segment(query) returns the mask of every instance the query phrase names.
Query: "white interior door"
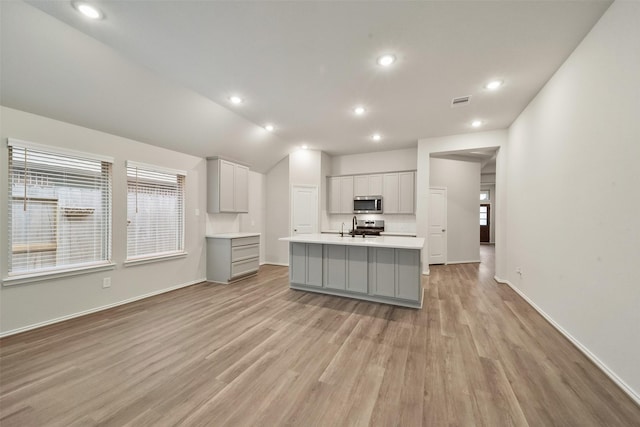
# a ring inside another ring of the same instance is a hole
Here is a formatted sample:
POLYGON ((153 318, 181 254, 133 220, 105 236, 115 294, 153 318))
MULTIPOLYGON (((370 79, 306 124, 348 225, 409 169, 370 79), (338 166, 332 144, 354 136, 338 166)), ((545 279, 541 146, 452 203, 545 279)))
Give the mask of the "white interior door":
POLYGON ((428 234, 429 264, 446 264, 447 260, 447 240, 446 236, 447 220, 447 192, 446 188, 430 188, 429 199, 428 234))
POLYGON ((318 191, 317 187, 307 186, 292 186, 292 222, 292 235, 318 233, 318 191))

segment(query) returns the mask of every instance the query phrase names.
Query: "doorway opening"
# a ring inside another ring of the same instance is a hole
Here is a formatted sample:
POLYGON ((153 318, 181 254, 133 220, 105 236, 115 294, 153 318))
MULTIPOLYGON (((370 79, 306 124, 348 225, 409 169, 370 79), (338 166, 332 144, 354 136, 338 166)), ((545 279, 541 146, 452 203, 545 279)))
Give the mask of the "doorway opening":
POLYGON ((432 190, 436 185, 446 188, 448 198, 443 204, 447 206, 445 225, 439 230, 447 230, 440 236, 433 236, 434 229, 432 221, 434 205, 431 192, 428 212, 429 264, 483 263, 487 261, 493 261, 493 246, 495 241, 496 185, 496 165, 499 147, 495 146, 454 151, 430 153, 429 182, 432 190), (491 245, 491 255, 485 253, 484 247, 491 245), (433 249, 444 249, 445 254, 439 253, 433 249), (437 237, 441 237, 446 240, 440 243, 437 237))

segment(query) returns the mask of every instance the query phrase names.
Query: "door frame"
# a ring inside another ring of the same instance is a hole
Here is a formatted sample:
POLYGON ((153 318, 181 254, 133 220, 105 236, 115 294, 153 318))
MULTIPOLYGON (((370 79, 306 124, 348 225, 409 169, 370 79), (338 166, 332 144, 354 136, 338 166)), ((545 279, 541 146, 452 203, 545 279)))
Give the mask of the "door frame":
MULTIPOLYGON (((448 261, 448 233, 447 229, 448 227, 447 223, 448 193, 447 187, 434 186, 430 186, 428 195, 429 201, 429 207, 430 203, 431 190, 440 190, 444 191, 445 198, 444 211, 444 219, 445 235, 443 240, 444 244, 443 253, 444 260, 443 265, 447 265, 448 261)), ((428 246, 427 261, 427 265, 431 265, 431 259, 430 246, 428 246)), ((431 215, 428 215, 427 220, 427 238, 429 235, 429 230, 431 218, 431 215)))
POLYGON ((311 189, 315 190, 315 220, 313 224, 313 233, 318 233, 319 227, 319 191, 318 186, 312 185, 303 185, 293 184, 290 188, 290 196, 289 217, 289 221, 290 235, 294 237, 294 199, 295 189, 300 188, 307 189, 311 189))

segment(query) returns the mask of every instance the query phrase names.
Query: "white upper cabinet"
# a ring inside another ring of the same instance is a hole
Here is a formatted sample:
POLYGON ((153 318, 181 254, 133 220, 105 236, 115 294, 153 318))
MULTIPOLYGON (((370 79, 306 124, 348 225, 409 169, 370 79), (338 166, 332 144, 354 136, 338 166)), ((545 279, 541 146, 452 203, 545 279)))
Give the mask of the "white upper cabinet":
POLYGON ((248 212, 248 177, 249 167, 231 162, 217 157, 207 158, 207 211, 210 213, 244 213, 248 212))
POLYGON ((415 211, 415 172, 399 172, 398 213, 403 214, 413 214, 415 211))
POLYGON ((389 173, 383 175, 383 214, 415 214, 415 172, 411 171, 409 172, 389 173))
POLYGON ((381 174, 374 175, 360 175, 354 176, 354 196, 363 196, 382 195, 383 179, 381 174))
POLYGON ((366 175, 359 175, 354 177, 354 196, 365 196, 369 195, 369 177, 366 175))
POLYGON ((352 176, 341 177, 341 209, 342 213, 353 213, 354 185, 354 181, 352 176))
POLYGON ((329 194, 328 201, 329 203, 328 210, 330 214, 349 214, 353 212, 354 182, 354 176, 343 176, 341 177, 329 177, 328 180, 329 194))
POLYGON ((399 198, 398 192, 399 186, 399 180, 398 173, 389 173, 383 175, 383 190, 382 194, 383 198, 382 201, 384 214, 395 214, 399 213, 399 206, 398 202, 399 198))
POLYGON ((382 195, 383 214, 415 214, 415 171, 406 171, 381 174, 329 177, 328 182, 329 194, 327 200, 329 214, 351 214, 353 210, 353 196, 375 196, 382 195))
POLYGON ((236 212, 240 212, 247 213, 249 210, 249 193, 248 195, 249 168, 242 165, 235 165, 234 174, 234 201, 235 203, 234 208, 236 212))
POLYGON ((369 175, 369 194, 367 195, 382 195, 383 191, 383 176, 380 174, 376 175, 369 175))

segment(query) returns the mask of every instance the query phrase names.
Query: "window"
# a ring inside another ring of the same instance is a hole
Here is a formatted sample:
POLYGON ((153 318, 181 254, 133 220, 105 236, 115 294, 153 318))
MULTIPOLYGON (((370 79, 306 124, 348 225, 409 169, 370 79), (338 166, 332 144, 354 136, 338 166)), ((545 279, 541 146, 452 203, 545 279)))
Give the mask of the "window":
POLYGON ((479 226, 487 226, 488 224, 488 206, 486 205, 482 205, 479 212, 480 214, 479 218, 480 222, 479 226))
POLYGON ((9 139, 8 195, 9 257, 8 267, 9 281, 13 277, 44 274, 110 264, 111 248, 111 170, 112 160, 13 139, 9 139))
POLYGON ((127 215, 127 261, 134 261, 175 255, 184 253, 184 183, 186 173, 127 161, 127 184, 128 188, 127 215))
POLYGON ((480 193, 480 201, 489 201, 490 199, 490 191, 488 190, 481 190, 480 193))

